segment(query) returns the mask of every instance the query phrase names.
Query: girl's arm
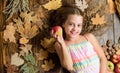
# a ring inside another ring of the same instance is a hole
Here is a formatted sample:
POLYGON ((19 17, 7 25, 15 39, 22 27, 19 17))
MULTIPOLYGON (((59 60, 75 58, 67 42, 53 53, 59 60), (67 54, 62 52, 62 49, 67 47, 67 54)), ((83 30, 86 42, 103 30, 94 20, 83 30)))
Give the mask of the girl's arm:
POLYGON ((88 38, 88 42, 89 40, 92 44, 94 48, 94 49, 98 55, 100 59, 100 73, 106 73, 107 69, 107 60, 104 53, 102 48, 99 44, 94 35, 89 33, 89 34, 84 35, 88 38))
POLYGON ((68 51, 68 47, 66 45, 64 39, 63 41, 63 37, 58 36, 57 38, 57 42, 55 44, 55 49, 59 57, 61 65, 69 71, 72 72, 73 70, 73 63, 70 55, 68 51))

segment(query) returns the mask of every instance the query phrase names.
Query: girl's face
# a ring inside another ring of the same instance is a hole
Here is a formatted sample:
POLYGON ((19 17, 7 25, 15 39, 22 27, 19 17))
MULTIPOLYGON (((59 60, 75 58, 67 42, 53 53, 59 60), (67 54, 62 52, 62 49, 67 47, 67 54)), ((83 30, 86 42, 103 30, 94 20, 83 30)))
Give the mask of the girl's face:
POLYGON ((80 35, 82 29, 83 17, 79 15, 74 14, 70 15, 69 15, 66 21, 63 25, 64 31, 65 29, 66 37, 70 37, 71 38, 76 37, 80 35))

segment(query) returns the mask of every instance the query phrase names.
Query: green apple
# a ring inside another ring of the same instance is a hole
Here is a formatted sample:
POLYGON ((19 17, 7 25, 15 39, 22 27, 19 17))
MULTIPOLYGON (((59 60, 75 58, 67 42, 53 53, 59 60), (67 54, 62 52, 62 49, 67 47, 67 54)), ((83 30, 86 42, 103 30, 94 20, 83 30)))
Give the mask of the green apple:
POLYGON ((107 65, 109 69, 109 70, 113 71, 114 69, 114 65, 111 61, 107 61, 107 65))

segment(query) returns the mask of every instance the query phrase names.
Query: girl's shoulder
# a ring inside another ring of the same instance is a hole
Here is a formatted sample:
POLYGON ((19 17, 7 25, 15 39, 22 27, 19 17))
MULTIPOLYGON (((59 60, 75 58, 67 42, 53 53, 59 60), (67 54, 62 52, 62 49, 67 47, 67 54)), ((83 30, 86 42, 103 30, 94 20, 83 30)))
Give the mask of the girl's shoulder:
POLYGON ((82 36, 84 36, 89 40, 87 41, 91 41, 96 40, 96 36, 95 38, 94 34, 90 33, 87 33, 82 36))

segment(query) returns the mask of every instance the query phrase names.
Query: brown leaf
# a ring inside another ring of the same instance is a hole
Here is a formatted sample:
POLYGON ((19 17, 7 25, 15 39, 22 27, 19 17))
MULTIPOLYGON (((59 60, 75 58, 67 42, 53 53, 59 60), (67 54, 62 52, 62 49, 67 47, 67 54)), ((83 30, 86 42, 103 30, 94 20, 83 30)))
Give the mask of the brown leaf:
POLYGON ((49 10, 54 10, 62 6, 62 4, 61 0, 50 0, 49 2, 43 5, 43 7, 49 10))
POLYGON ((37 14, 36 16, 34 12, 27 13, 29 12, 21 12, 20 17, 24 19, 24 22, 31 22, 36 23, 38 21, 37 14))
POLYGON ((113 1, 114 0, 107 0, 107 3, 106 10, 111 14, 115 13, 115 5, 113 1))
POLYGON ((27 56, 29 52, 32 53, 31 48, 32 50, 32 45, 28 44, 25 44, 25 46, 18 47, 23 51, 19 52, 21 53, 20 55, 24 54, 23 53, 24 52, 27 56))
POLYGON ((104 16, 99 17, 101 16, 97 13, 95 19, 94 17, 92 18, 91 19, 93 25, 101 25, 105 23, 105 19, 104 16))
POLYGON ((5 31, 4 29, 4 33, 3 37, 5 41, 6 41, 10 40, 8 41, 12 42, 16 43, 16 40, 14 35, 16 30, 16 29, 13 25, 13 23, 9 23, 9 25, 7 25, 5 31))
POLYGON ((17 30, 20 34, 20 36, 25 38, 30 39, 34 37, 34 36, 38 34, 38 29, 37 25, 33 25, 32 27, 31 23, 27 22, 23 25, 18 24, 16 25, 18 29, 17 30))
POLYGON ((43 65, 41 66, 45 71, 49 71, 49 70, 54 68, 55 64, 52 63, 54 62, 50 59, 49 61, 45 60, 43 65))
POLYGON ((42 49, 41 48, 39 53, 36 53, 37 60, 42 60, 47 59, 48 55, 48 52, 42 49))
POLYGON ((41 44, 44 48, 48 48, 52 46, 54 45, 52 44, 56 41, 55 40, 54 38, 47 39, 49 38, 44 38, 44 40, 41 40, 41 44))

